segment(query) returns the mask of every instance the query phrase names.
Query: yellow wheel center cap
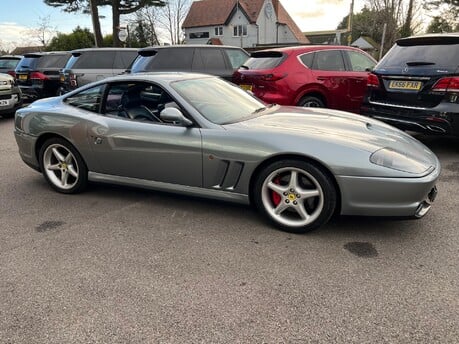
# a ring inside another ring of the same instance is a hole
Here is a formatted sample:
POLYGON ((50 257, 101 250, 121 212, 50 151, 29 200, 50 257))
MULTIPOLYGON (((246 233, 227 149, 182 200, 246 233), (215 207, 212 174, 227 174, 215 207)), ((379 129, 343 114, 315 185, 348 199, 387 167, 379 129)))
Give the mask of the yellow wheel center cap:
POLYGON ((290 201, 295 201, 296 199, 296 195, 292 193, 289 193, 291 194, 287 194, 289 195, 287 196, 290 201))
POLYGON ((67 164, 66 163, 62 163, 61 167, 63 168, 61 169, 67 169, 67 164))

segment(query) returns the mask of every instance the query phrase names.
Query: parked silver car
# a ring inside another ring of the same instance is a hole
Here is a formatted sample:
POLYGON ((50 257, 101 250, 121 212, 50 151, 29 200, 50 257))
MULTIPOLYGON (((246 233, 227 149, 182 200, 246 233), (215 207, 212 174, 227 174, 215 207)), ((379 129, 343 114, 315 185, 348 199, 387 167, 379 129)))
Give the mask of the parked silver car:
POLYGON ((5 117, 10 117, 14 116, 15 111, 22 105, 22 99, 21 92, 15 80, 15 78, 8 74, 0 73, 0 116, 5 117))
POLYGON ((327 222, 333 214, 423 217, 429 210, 437 192, 435 186, 440 170, 439 160, 428 148, 410 136, 381 122, 353 114, 327 109, 268 106, 236 86, 214 76, 183 73, 157 73, 119 76, 88 85, 64 96, 37 101, 16 113, 15 134, 21 157, 30 166, 42 172, 51 187, 61 193, 75 193, 83 190, 88 181, 120 184, 252 204, 282 229, 295 232, 306 232, 327 222))

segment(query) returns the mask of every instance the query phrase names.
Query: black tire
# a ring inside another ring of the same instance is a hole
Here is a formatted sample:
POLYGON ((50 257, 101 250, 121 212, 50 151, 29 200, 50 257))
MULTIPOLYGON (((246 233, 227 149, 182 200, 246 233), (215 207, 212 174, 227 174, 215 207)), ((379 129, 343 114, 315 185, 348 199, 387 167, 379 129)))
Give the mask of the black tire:
POLYGON ((297 105, 303 107, 317 107, 321 108, 325 107, 325 105, 323 101, 319 98, 314 96, 306 96, 302 98, 301 99, 297 105))
POLYGON ((82 192, 86 188, 88 181, 88 171, 85 163, 78 151, 66 140, 59 138, 50 138, 41 147, 39 153, 39 161, 40 167, 45 179, 53 189, 60 193, 71 194, 82 192), (59 156, 67 159, 58 159, 59 156))
POLYGON ((283 160, 272 163, 262 170, 256 178, 254 185, 252 198, 255 206, 264 216, 282 230, 295 233, 306 233, 327 223, 334 213, 337 205, 337 191, 328 173, 321 167, 315 164, 298 160, 283 160), (297 178, 293 181, 294 172, 297 178), (274 186, 277 191, 272 190, 274 186), (279 210, 279 215, 275 212, 279 210))

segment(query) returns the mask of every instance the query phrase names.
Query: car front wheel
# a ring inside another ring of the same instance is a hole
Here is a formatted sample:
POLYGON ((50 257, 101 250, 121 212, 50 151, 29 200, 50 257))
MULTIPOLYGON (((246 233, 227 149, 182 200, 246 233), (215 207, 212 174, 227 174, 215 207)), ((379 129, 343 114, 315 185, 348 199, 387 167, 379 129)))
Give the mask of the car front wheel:
POLYGON ((298 106, 305 107, 317 107, 321 108, 325 107, 324 102, 320 99, 318 97, 312 96, 305 96, 298 102, 298 106))
POLYGON ((40 167, 45 178, 52 188, 59 192, 68 194, 81 192, 86 187, 87 181, 87 168, 83 160, 77 150, 68 142, 59 138, 53 138, 46 141, 41 148, 39 154, 40 167))
POLYGON ((255 183, 253 199, 257 208, 270 220, 282 229, 290 232, 303 233, 310 231, 326 223, 334 213, 337 201, 337 194, 333 183, 327 173, 320 167, 308 162, 293 160, 285 160, 272 163, 261 172, 255 183))

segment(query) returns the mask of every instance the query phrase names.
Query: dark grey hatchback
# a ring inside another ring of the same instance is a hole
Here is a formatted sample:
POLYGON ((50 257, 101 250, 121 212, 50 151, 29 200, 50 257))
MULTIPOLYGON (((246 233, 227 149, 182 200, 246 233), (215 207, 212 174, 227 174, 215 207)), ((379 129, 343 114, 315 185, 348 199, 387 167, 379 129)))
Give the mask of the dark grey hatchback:
POLYGON ((454 34, 439 34, 418 36, 400 39, 376 66, 368 79, 368 90, 361 109, 361 114, 381 120, 401 129, 427 133, 454 135, 459 135, 459 33, 454 34))

